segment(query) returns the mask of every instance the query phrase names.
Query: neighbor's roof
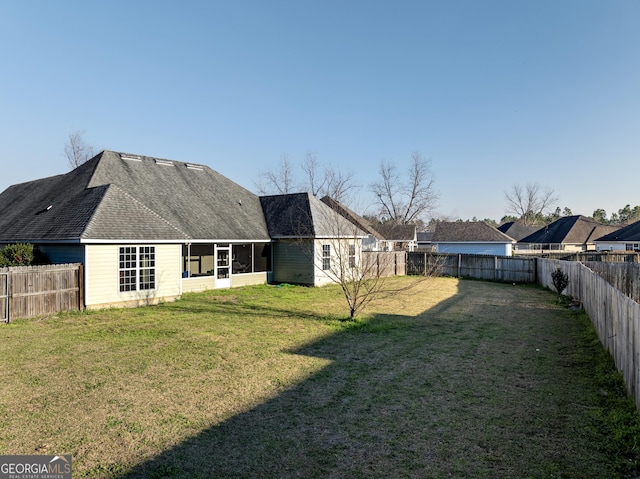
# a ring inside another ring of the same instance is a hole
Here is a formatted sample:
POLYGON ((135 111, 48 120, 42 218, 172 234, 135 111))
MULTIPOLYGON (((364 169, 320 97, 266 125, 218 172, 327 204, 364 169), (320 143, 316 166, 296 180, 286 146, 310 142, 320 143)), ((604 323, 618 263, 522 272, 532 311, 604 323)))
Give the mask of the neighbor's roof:
POLYGON ((540 226, 525 225, 521 222, 517 221, 515 222, 508 222, 501 225, 496 228, 500 231, 506 234, 517 241, 523 238, 532 234, 540 229, 540 226))
POLYGON ((327 195, 320 200, 334 210, 339 213, 356 226, 368 234, 369 234, 380 240, 385 239, 380 233, 373 228, 370 222, 341 203, 327 195))
POLYGON ((417 241, 417 229, 415 225, 407 224, 403 225, 395 224, 391 222, 389 222, 379 225, 372 225, 373 228, 388 241, 417 241))
POLYGON ((68 173, 12 186, 0 194, 0 241, 71 241, 116 240, 270 240, 258 196, 252 193, 206 166, 107 151, 103 151, 95 157, 68 173))
POLYGON ((617 228, 614 226, 603 225, 595 220, 581 215, 574 215, 560 218, 554 222, 523 238, 518 242, 522 243, 545 244, 585 244, 592 243, 595 239, 612 232, 617 228))
POLYGON ((626 241, 636 242, 640 241, 640 221, 637 221, 598 238, 594 241, 599 242, 628 242, 626 241))
POLYGON ((515 243, 514 239, 503 233, 496 228, 484 222, 437 222, 433 238, 433 243, 458 242, 484 242, 507 243, 515 243))
POLYGON ((343 216, 309 193, 288 194, 265 196, 260 197, 269 232, 272 238, 338 238, 361 237, 366 236, 365 232, 349 221, 343 216))
POLYGON ((427 231, 423 232, 417 232, 417 240, 420 244, 420 242, 425 243, 431 243, 433 239, 434 232, 432 231, 427 231))

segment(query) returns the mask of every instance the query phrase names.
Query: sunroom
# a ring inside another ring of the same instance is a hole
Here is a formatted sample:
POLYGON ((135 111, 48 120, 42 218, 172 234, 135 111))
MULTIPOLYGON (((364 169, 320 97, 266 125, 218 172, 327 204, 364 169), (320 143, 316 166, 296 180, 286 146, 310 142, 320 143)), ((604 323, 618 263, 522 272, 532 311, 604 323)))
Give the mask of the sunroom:
POLYGON ((271 242, 251 242, 233 243, 229 242, 211 243, 204 243, 194 242, 183 244, 182 249, 182 292, 191 292, 217 288, 226 288, 268 282, 272 271, 271 260, 271 242))

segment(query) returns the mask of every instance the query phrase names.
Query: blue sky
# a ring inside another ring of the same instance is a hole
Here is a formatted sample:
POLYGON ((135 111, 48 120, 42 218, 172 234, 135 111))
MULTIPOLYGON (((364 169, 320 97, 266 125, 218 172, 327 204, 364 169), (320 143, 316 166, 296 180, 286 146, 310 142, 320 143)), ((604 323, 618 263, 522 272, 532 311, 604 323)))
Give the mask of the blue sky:
POLYGON ((451 217, 500 219, 505 213, 504 191, 516 184, 534 182, 553 189, 560 198, 558 206, 589 216, 598 207, 611 213, 627 205, 640 205, 640 27, 640 2, 635 0, 437 1, 162 1, 0 1, 0 130, 1 156, 0 191, 16 183, 67 172, 69 168, 62 150, 71 130, 85 130, 85 140, 93 147, 206 164, 252 191, 261 171, 275 168, 283 154, 298 163, 311 151, 324 163, 357 172, 362 189, 361 210, 369 204, 367 186, 376 179, 380 160, 406 167, 414 150, 431 159, 440 197, 437 213, 451 217))

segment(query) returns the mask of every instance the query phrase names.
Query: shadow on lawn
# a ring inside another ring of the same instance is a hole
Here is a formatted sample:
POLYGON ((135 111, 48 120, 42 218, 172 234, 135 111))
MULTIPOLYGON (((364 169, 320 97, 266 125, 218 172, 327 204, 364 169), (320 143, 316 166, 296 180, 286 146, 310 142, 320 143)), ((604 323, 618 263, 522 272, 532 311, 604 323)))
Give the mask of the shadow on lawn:
MULTIPOLYGON (((208 429, 149 460, 140 464, 121 478, 212 478, 217 477, 284 478, 431 477, 459 476, 460 472, 451 468, 451 452, 461 446, 453 436, 468 426, 459 422, 460 411, 456 412, 460 384, 465 384, 465 375, 472 375, 477 357, 473 341, 453 345, 451 327, 462 303, 468 311, 474 283, 460 282, 458 294, 416 317, 396 315, 374 318, 363 326, 335 334, 291 352, 295 354, 316 356, 332 360, 328 366, 275 397, 208 429), (460 383, 452 383, 452 370, 457 372, 460 383)), ((487 321, 458 318, 466 336, 474 334, 474 326, 484 335, 489 327, 487 321)), ((482 451, 467 451, 482 456, 482 451)))

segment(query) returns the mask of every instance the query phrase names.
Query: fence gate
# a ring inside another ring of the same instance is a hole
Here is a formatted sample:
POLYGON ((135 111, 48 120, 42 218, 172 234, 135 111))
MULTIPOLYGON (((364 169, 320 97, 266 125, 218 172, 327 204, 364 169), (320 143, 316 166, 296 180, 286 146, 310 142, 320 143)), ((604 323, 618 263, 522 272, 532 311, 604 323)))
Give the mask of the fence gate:
POLYGON ((9 322, 9 272, 0 272, 0 322, 9 322))

